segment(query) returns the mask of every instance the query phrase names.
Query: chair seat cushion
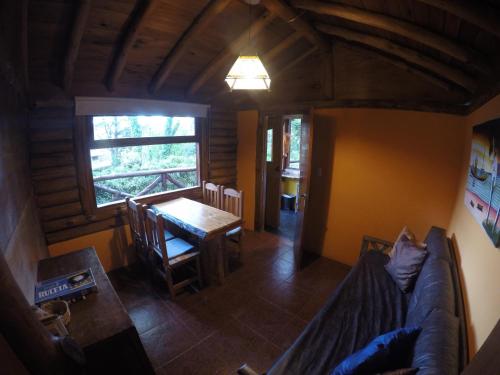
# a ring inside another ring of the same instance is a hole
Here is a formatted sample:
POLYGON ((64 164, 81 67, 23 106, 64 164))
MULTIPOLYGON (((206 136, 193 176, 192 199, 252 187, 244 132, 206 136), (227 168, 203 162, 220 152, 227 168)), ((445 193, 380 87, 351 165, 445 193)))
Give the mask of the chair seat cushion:
MULTIPOLYGON (((194 246, 180 238, 173 238, 167 242, 167 252, 169 260, 173 259, 189 252, 193 250, 194 246)), ((162 254, 155 249, 155 251, 162 259, 162 254)))
POLYGON ((165 240, 168 241, 174 239, 175 237, 172 233, 167 230, 164 231, 165 240))
POLYGON ((231 230, 227 232, 226 231, 226 236, 229 237, 240 234, 242 230, 242 227, 238 227, 236 228, 231 230))

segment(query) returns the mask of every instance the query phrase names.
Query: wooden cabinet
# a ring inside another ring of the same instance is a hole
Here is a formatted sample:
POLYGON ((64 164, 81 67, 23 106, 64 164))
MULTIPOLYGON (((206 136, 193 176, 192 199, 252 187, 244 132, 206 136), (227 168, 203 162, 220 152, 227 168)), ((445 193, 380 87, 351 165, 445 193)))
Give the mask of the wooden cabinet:
POLYGON ((98 292, 89 294, 86 299, 77 302, 70 305, 71 315, 71 321, 68 328, 71 335, 84 351, 87 359, 87 371, 92 374, 109 373, 144 374, 154 374, 152 366, 142 345, 136 329, 107 276, 98 258, 94 248, 86 248, 64 255, 45 259, 39 262, 38 271, 38 280, 43 280, 84 269, 91 268, 97 284, 98 292))

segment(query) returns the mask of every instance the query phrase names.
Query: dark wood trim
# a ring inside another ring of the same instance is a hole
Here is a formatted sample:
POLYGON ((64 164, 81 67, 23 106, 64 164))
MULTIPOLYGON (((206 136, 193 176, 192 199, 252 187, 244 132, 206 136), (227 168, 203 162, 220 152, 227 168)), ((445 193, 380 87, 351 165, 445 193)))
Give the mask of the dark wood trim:
POLYGON ((285 22, 287 23, 298 32, 305 36, 312 44, 324 51, 329 51, 330 44, 324 36, 316 31, 312 26, 301 17, 286 3, 282 0, 262 0, 261 3, 267 10, 281 18, 285 22))
POLYGON ((451 39, 428 30, 415 24, 392 17, 344 5, 313 0, 293 0, 292 5, 297 8, 314 12, 320 14, 333 16, 353 22, 387 31, 396 34, 425 45, 450 56, 484 74, 489 74, 492 70, 476 53, 462 46, 451 39))
POLYGON ((163 144, 186 143, 192 143, 200 141, 200 137, 197 135, 193 136, 188 136, 166 137, 154 137, 132 138, 106 139, 108 140, 94 140, 90 139, 89 144, 90 148, 101 148, 124 147, 137 146, 154 145, 163 144))
POLYGON ((114 91, 116 85, 126 65, 128 55, 137 37, 139 31, 147 18, 152 12, 155 6, 159 2, 156 0, 139 0, 136 5, 124 27, 121 34, 118 46, 115 50, 113 58, 108 70, 106 81, 106 86, 109 91, 114 91))
POLYGON ((187 95, 190 96, 194 95, 204 84, 226 64, 229 59, 236 57, 238 53, 248 42, 248 35, 250 34, 255 36, 265 28, 275 17, 275 16, 266 12, 255 21, 231 43, 228 47, 221 51, 191 83, 187 91, 187 95))
POLYGON ((155 93, 160 89, 171 74, 184 55, 187 53, 189 47, 195 38, 228 6, 231 0, 215 0, 208 3, 208 5, 204 8, 185 32, 180 38, 172 49, 163 61, 153 78, 150 84, 150 92, 155 93))
POLYGON ((412 49, 400 45, 383 38, 357 32, 344 28, 321 23, 316 25, 319 30, 335 37, 365 45, 376 49, 388 54, 396 56, 410 63, 414 64, 432 72, 466 89, 472 93, 477 89, 477 81, 461 71, 444 64, 430 57, 424 55, 412 49))
MULTIPOLYGON (((289 111, 294 112, 307 110, 311 108, 374 108, 393 109, 440 113, 444 113, 464 116, 468 114, 468 109, 467 105, 454 105, 435 102, 419 101, 421 102, 407 101, 371 100, 346 99, 338 100, 319 100, 315 101, 287 102, 286 103, 280 102, 269 103, 257 106, 259 110, 272 112, 277 111, 285 112, 289 111)), ((250 107, 240 106, 238 110, 256 109, 253 103, 250 107)))
POLYGON ((90 137, 88 131, 92 128, 90 125, 90 119, 87 117, 75 117, 74 139, 74 144, 78 183, 78 187, 84 215, 93 215, 95 212, 95 195, 91 171, 91 163, 89 151, 89 141, 90 137))
POLYGON ((209 115, 208 119, 197 119, 201 137, 200 148, 200 175, 199 180, 201 186, 201 181, 205 181, 208 179, 209 171, 211 164, 209 148, 210 130, 211 113, 209 111, 209 115))
POLYGON ((492 8, 485 5, 484 2, 460 0, 455 0, 451 1, 447 0, 416 0, 430 6, 441 9, 444 11, 475 25, 480 28, 500 38, 500 24, 498 20, 500 19, 500 14, 492 8))
POLYGON ((75 17, 73 21, 68 44, 64 58, 62 69, 62 88, 67 92, 69 92, 73 78, 75 65, 78 55, 80 45, 87 21, 91 5, 91 0, 79 0, 76 6, 75 17))

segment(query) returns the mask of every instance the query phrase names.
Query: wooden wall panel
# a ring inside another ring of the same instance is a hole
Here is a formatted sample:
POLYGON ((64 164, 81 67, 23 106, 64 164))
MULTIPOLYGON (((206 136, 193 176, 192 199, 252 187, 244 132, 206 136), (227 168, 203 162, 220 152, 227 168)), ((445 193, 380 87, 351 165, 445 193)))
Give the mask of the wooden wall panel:
MULTIPOLYGON (((76 122, 72 108, 52 107, 33 109, 30 114, 30 145, 31 173, 42 225, 47 241, 50 244, 123 225, 126 221, 125 215, 118 209, 112 212, 90 214, 85 210, 78 184, 78 169, 76 160, 75 127, 76 122)), ((212 112, 209 124, 208 179, 217 183, 232 186, 236 186, 236 113, 217 109, 212 112)))
POLYGON ((237 116, 236 112, 219 109, 214 108, 211 112, 209 136, 209 174, 208 172, 209 181, 227 186, 236 187, 237 133, 237 116))
POLYGON ((27 85, 23 70, 23 57, 20 56, 22 48, 20 23, 22 2, 4 2, 0 7, 0 24, 4 27, 0 29, 0 187, 0 251, 4 256, 15 279, 27 300, 32 303, 34 294, 33 290, 36 279, 37 260, 49 255, 42 234, 32 190, 27 146, 28 142, 28 122, 25 89, 27 85))

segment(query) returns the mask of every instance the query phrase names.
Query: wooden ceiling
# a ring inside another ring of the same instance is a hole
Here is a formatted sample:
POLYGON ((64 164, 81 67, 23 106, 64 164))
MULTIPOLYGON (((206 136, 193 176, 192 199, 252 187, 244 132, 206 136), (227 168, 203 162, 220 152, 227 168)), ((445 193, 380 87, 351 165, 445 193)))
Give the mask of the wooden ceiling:
POLYGON ((500 52, 500 0, 400 0, 396 1, 374 0, 262 0, 249 11, 249 6, 241 0, 30 0, 28 11, 28 37, 29 77, 32 97, 43 100, 78 95, 148 97, 227 104, 243 107, 258 105, 262 107, 301 104, 344 106, 357 105, 412 107, 463 113, 498 91, 500 52), (237 93, 228 91, 223 79, 238 54, 247 50, 258 52, 272 77, 272 92, 237 93))

